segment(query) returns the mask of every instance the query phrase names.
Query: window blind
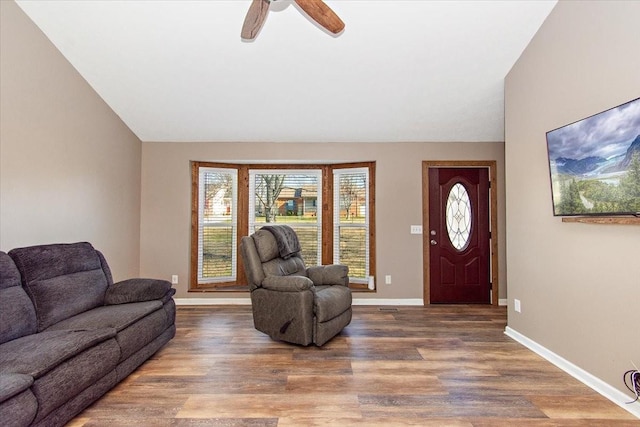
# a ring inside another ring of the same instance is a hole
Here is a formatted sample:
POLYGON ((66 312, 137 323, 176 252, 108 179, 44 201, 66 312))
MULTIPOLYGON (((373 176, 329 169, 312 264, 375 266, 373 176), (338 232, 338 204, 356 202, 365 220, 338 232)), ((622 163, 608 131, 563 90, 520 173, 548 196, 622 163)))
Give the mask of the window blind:
POLYGON ((211 168, 199 168, 198 231, 198 282, 203 283, 210 283, 232 281, 236 279, 237 267, 237 257, 235 249, 237 245, 237 170, 233 169, 211 168))
POLYGON ((370 270, 369 255, 369 168, 334 169, 333 205, 334 209, 333 222, 333 245, 334 263, 348 265, 350 280, 355 283, 367 283, 370 270))

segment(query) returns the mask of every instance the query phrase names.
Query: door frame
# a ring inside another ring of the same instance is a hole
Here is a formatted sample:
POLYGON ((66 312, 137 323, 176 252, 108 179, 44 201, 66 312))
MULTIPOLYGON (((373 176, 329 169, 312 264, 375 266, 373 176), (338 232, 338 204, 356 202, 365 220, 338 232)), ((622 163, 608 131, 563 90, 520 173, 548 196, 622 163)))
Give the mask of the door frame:
POLYGON ((427 231, 429 227, 429 168, 488 168, 490 185, 489 191, 490 199, 489 208, 491 236, 490 241, 490 265, 492 289, 491 295, 491 305, 497 306, 499 298, 498 220, 497 203, 497 161, 422 161, 422 194, 423 254, 423 304, 426 306, 431 304, 430 297, 430 237, 427 231))

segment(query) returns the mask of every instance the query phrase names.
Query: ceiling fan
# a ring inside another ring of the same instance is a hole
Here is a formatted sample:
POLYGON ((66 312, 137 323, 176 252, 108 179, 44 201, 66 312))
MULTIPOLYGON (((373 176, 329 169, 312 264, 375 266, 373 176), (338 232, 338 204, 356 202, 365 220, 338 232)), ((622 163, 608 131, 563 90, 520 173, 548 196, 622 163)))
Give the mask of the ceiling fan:
MULTIPOLYGON (((336 34, 342 31, 345 25, 339 17, 321 0, 294 0, 301 9, 320 25, 332 33, 336 34)), ((266 19, 270 4, 272 0, 252 0, 243 25, 241 35, 242 39, 251 40, 255 39, 266 19)))

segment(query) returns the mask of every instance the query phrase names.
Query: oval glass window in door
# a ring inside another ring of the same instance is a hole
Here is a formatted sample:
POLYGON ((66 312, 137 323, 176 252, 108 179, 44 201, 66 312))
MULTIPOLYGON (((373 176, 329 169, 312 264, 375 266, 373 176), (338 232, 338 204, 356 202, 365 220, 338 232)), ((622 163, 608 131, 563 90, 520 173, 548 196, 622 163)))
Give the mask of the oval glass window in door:
POLYGON ((447 198, 446 207, 446 225, 449 239, 456 250, 461 251, 467 247, 471 235, 472 219, 471 203, 469 195, 465 187, 460 183, 456 183, 451 189, 447 198))

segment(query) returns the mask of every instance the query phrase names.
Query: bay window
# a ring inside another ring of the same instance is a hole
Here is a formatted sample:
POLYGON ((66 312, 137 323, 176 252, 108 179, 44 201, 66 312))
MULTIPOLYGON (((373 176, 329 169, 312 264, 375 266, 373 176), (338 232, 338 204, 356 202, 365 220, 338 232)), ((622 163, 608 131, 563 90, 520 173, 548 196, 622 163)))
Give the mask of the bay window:
POLYGON ((299 165, 228 164, 193 161, 192 166, 192 225, 190 291, 222 290, 247 291, 246 281, 239 254, 239 243, 241 236, 249 235, 268 223, 289 224, 296 232, 301 242, 303 260, 308 266, 336 263, 347 264, 350 269, 350 286, 354 289, 367 289, 368 278, 375 275, 375 229, 374 200, 375 162, 345 164, 299 165))

